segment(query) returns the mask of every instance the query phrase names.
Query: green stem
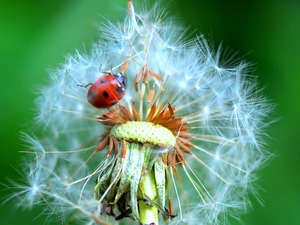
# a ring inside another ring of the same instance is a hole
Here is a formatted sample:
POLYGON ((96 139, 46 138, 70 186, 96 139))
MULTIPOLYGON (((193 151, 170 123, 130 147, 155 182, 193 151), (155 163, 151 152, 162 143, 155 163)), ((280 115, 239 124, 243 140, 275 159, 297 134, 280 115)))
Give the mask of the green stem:
MULTIPOLYGON (((145 195, 149 198, 154 201, 157 197, 157 192, 156 185, 155 181, 154 170, 150 170, 152 171, 146 176, 144 176, 140 184, 139 194, 142 198, 144 194, 145 195)), ((158 225, 158 209, 155 207, 151 205, 147 204, 143 201, 139 201, 139 208, 140 220, 142 224, 149 224, 153 223, 156 225, 158 225)))

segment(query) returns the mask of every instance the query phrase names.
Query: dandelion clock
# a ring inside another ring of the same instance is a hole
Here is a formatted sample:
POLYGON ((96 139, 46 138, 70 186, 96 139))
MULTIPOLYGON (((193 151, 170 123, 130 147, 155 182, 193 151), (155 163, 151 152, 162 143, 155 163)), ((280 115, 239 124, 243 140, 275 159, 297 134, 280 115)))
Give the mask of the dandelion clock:
POLYGON ((190 40, 184 38, 186 29, 167 17, 164 10, 158 2, 138 9, 130 1, 122 23, 114 24, 108 20, 100 26, 100 41, 93 45, 89 54, 84 54, 78 51, 73 55, 68 56, 62 66, 50 71, 48 84, 41 89, 36 102, 37 108, 35 123, 41 125, 43 133, 22 133, 22 137, 27 144, 25 151, 29 154, 22 166, 22 182, 7 185, 15 192, 7 200, 16 200, 17 205, 31 207, 40 205, 50 212, 50 217, 60 220, 60 224, 142 224, 148 225, 169 224, 227 224, 227 216, 238 218, 250 208, 249 195, 257 193, 253 184, 256 179, 256 171, 271 157, 264 147, 265 128, 273 121, 268 117, 274 106, 263 95, 262 91, 258 88, 255 76, 250 73, 249 64, 245 62, 229 62, 225 65, 221 63, 221 48, 215 50, 202 35, 190 40))

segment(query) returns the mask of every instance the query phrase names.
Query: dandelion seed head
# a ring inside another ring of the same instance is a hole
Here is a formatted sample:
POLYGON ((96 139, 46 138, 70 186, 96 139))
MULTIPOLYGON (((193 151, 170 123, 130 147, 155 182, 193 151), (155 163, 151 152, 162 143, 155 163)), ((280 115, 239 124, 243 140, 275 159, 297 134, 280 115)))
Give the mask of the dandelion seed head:
POLYGON ((222 48, 214 49, 202 35, 190 40, 185 38, 187 30, 180 26, 176 19, 167 17, 165 12, 157 2, 152 7, 148 6, 136 11, 131 3, 123 21, 116 25, 107 19, 99 28, 101 36, 98 43, 94 44, 90 53, 77 52, 66 57, 65 63, 55 70, 50 70, 49 84, 41 88, 37 103, 36 124, 43 125, 44 135, 38 139, 35 135, 22 134, 28 145, 28 152, 34 156, 32 163, 27 163, 27 185, 16 184, 20 194, 13 197, 23 196, 23 200, 29 200, 31 206, 44 201, 47 206, 64 221, 73 216, 88 224, 103 223, 119 216, 130 217, 140 222, 142 205, 149 202, 163 214, 160 220, 167 219, 172 224, 186 223, 191 224, 208 224, 226 224, 228 215, 238 218, 239 214, 246 212, 250 206, 249 193, 257 194, 252 182, 256 180, 255 173, 267 160, 270 155, 264 148, 265 130, 271 122, 268 116, 274 107, 263 95, 249 69, 249 63, 223 59, 222 48), (123 71, 127 79, 126 94, 117 104, 107 108, 94 108, 87 100, 88 86, 107 74, 115 74, 123 71), (138 195, 145 193, 150 185, 146 185, 148 179, 155 179, 155 203, 147 197, 139 200, 138 195), (120 215, 115 214, 115 207, 120 215), (129 207, 131 213, 126 214, 129 207))

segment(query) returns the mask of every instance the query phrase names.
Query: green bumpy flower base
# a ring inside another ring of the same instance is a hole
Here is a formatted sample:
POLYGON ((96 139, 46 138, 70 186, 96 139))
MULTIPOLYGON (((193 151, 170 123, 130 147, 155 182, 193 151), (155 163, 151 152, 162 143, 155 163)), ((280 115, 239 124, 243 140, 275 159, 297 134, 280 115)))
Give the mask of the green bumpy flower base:
POLYGON ((157 148, 173 149, 176 144, 176 136, 168 129, 160 125, 149 122, 135 121, 128 121, 127 123, 115 125, 111 130, 109 135, 118 140, 118 149, 126 149, 125 154, 121 151, 115 151, 119 154, 110 154, 110 158, 104 161, 99 171, 97 183, 94 189, 96 199, 100 201, 104 206, 112 210, 116 207, 119 211, 125 217, 129 216, 133 218, 141 224, 154 224, 158 225, 158 213, 162 212, 163 219, 168 219, 164 214, 165 210, 166 196, 168 196, 169 178, 168 180, 167 166, 163 160, 161 154, 157 154, 157 148), (127 212, 129 206, 131 210, 127 212))
POLYGON ((160 125, 149 122, 133 121, 129 121, 124 124, 116 125, 111 129, 110 134, 114 137, 119 140, 123 139, 129 142, 148 143, 153 145, 166 146, 175 146, 176 142, 176 138, 170 130, 160 125))

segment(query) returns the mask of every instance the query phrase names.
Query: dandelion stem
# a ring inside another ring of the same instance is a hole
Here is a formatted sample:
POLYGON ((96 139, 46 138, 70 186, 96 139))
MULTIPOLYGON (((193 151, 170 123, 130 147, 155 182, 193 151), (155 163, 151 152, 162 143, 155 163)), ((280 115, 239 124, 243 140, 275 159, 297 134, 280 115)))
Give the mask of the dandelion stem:
MULTIPOLYGON (((158 225, 158 210, 156 207, 152 206, 150 202, 144 201, 140 201, 139 206, 139 208, 140 220, 142 224, 153 224, 158 225)), ((154 200, 157 196, 157 191, 155 181, 154 171, 153 170, 146 176, 144 176, 140 184, 139 189, 139 195, 144 196, 146 196, 152 200, 154 200)))

